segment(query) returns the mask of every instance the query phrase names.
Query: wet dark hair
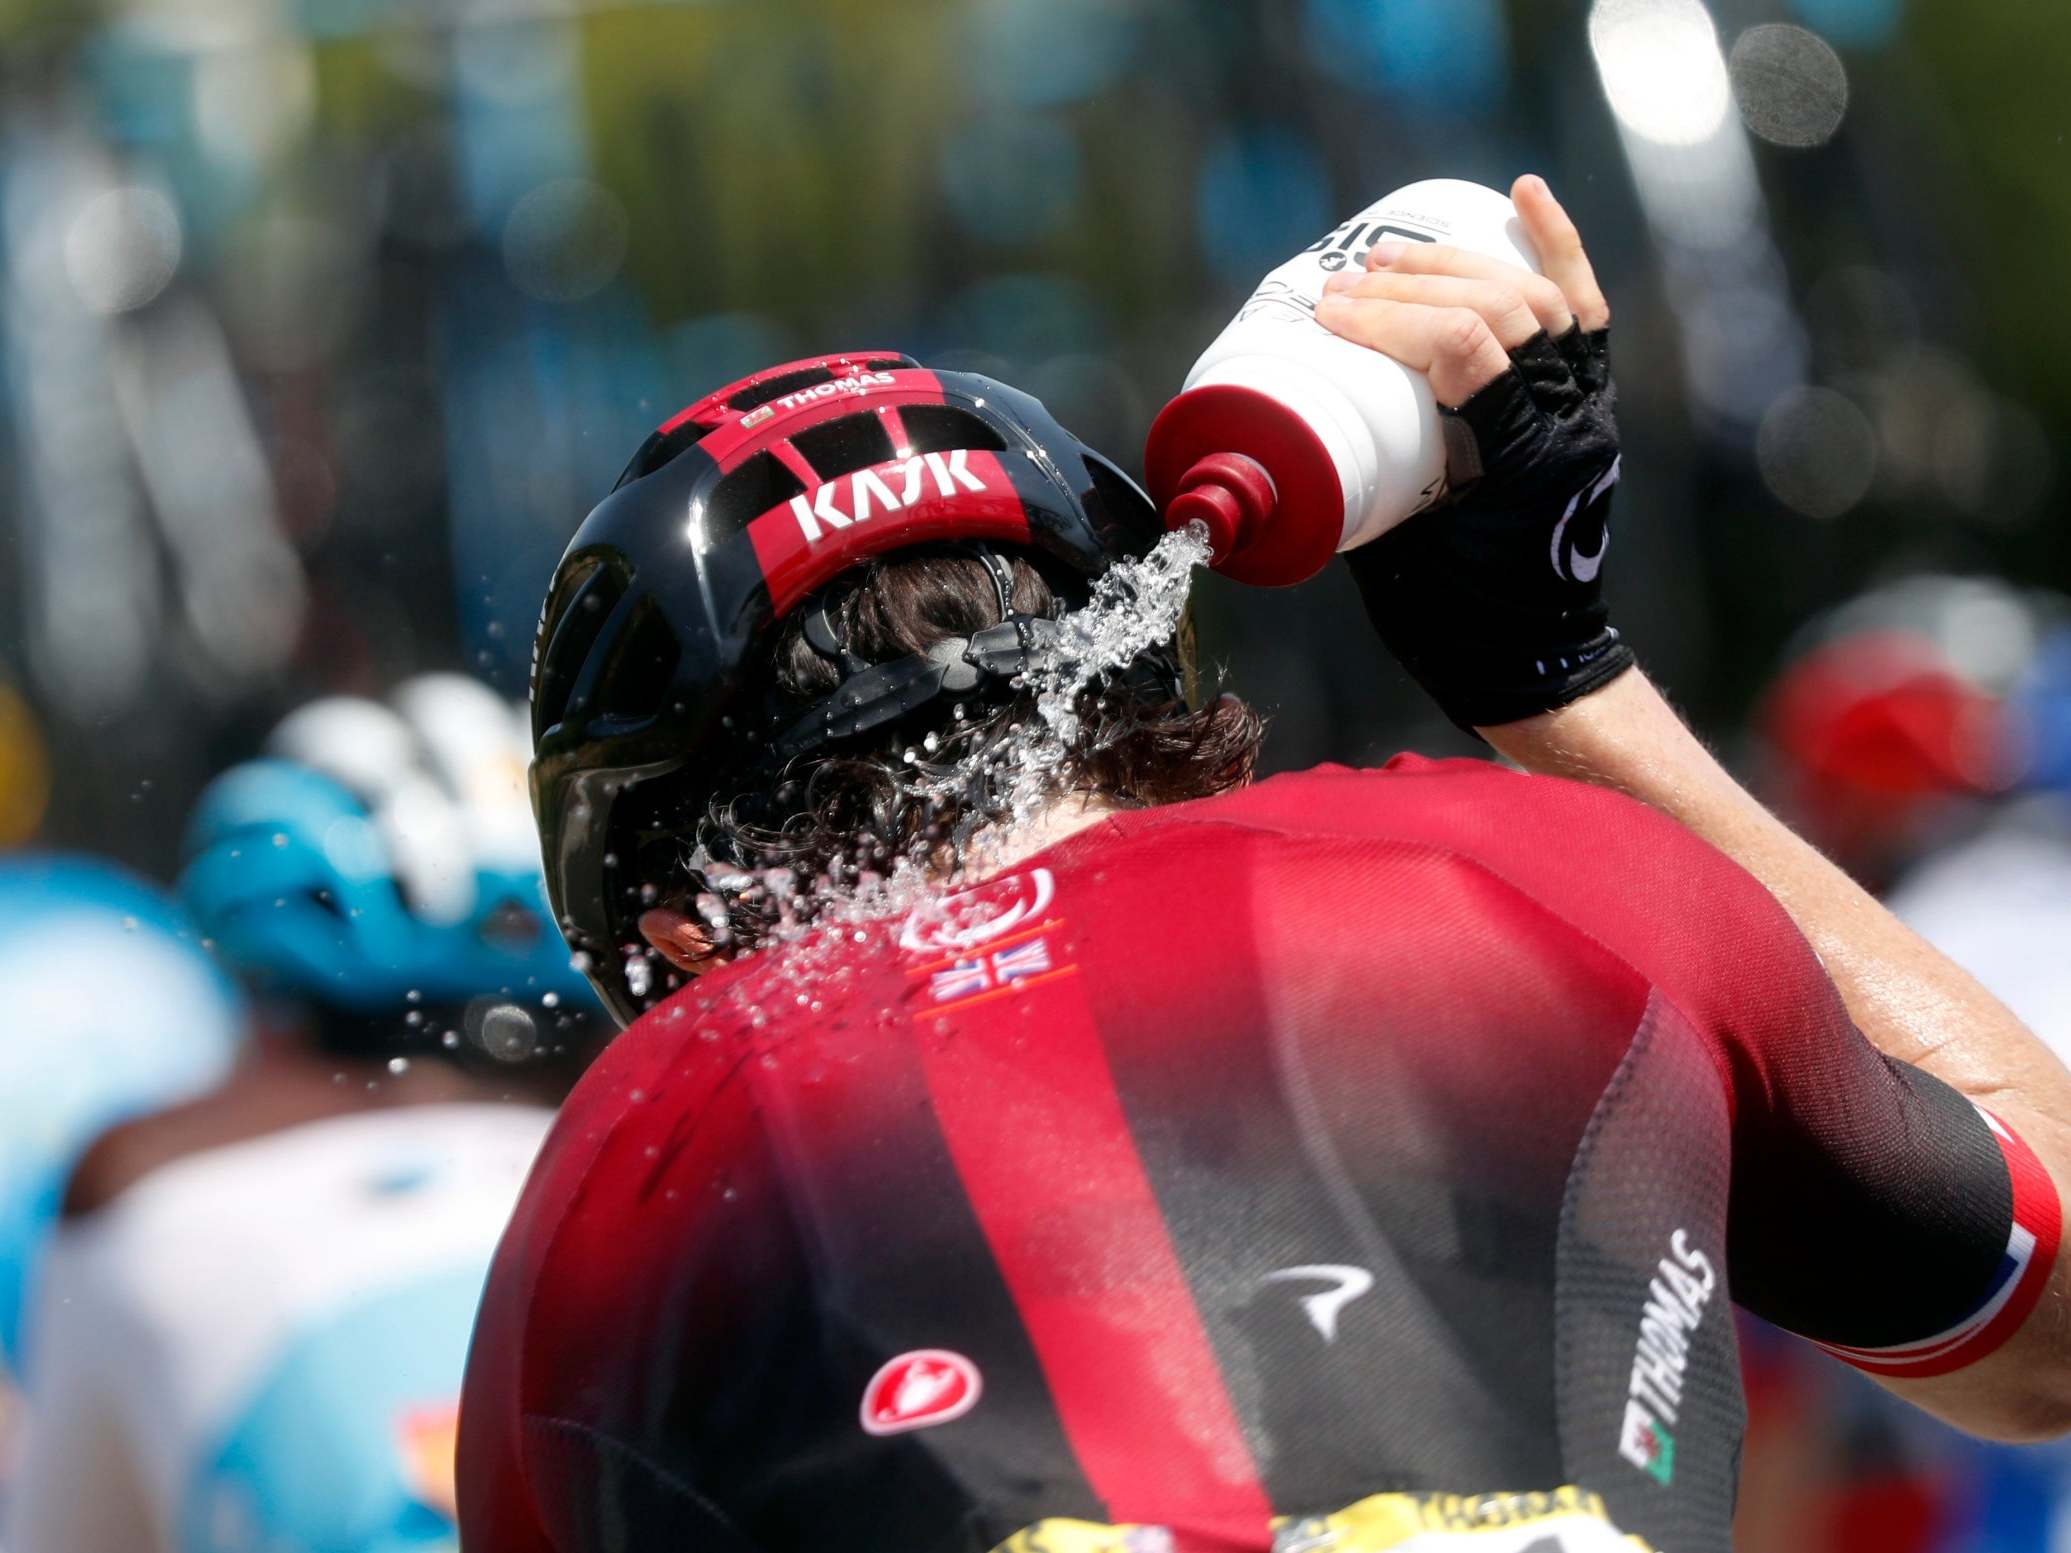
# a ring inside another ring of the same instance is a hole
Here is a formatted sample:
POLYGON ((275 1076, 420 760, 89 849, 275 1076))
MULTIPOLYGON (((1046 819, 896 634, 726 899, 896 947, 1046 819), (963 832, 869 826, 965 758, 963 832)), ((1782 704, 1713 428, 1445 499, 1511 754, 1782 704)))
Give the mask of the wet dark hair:
MULTIPOLYGON (((774 785, 713 806, 696 838, 713 863, 671 895, 687 913, 697 893, 722 902, 732 950, 763 942, 786 908, 761 881, 742 883, 727 876, 744 871, 788 868, 798 884, 797 914, 808 917, 821 880, 839 891, 864 870, 885 872, 901 857, 918 857, 942 872, 958 866, 957 839, 1002 810, 1005 776, 987 757, 1037 715, 1033 692, 1001 685, 956 699, 941 697, 887 729, 793 762, 774 785), (954 769, 967 779, 945 792, 940 778, 954 769)), ((1172 647, 1187 680, 1186 700, 1111 679, 1088 686, 1079 699, 1080 732, 1063 761, 1063 787, 1126 807, 1146 807, 1205 797, 1242 787, 1253 777, 1265 721, 1250 705, 1227 693, 1198 706, 1190 614, 1172 647)), ((998 590, 984 563, 964 548, 941 546, 910 549, 868 562, 837 580, 821 596, 837 637, 849 651, 872 663, 891 662, 1000 622, 998 590)), ((804 709, 837 689, 841 671, 805 641, 802 609, 782 629, 776 642, 776 692, 781 701, 804 709)), ((1031 553, 1001 551, 1013 574, 1012 605, 1020 613, 1050 617, 1064 612, 1059 590, 1031 553)))

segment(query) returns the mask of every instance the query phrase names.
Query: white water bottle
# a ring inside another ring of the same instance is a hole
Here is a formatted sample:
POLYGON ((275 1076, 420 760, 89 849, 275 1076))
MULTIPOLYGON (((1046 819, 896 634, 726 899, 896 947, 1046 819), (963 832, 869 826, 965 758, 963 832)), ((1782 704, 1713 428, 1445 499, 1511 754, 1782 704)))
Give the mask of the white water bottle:
POLYGON ((1209 528, 1213 569, 1242 582, 1283 587, 1315 575, 1334 553, 1368 542, 1431 503, 1444 489, 1444 449, 1437 407, 1425 375, 1330 332, 1314 319, 1315 307, 1331 274, 1363 268, 1366 251, 1378 240, 1442 242, 1537 270, 1540 262, 1508 197, 1475 183, 1441 178, 1415 183, 1388 195, 1267 275, 1235 319, 1209 347, 1150 429, 1145 456, 1147 486, 1170 528, 1198 519, 1209 528))

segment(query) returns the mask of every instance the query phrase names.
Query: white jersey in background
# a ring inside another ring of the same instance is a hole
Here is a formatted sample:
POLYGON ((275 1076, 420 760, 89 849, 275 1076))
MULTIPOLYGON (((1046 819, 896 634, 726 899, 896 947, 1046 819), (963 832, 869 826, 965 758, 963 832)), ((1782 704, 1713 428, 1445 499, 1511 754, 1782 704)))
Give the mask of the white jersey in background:
POLYGON ((51 1251, 26 1342, 36 1403, 1 1544, 14 1553, 280 1553, 334 1549, 365 1553, 450 1547, 454 1417, 468 1339, 490 1256, 551 1117, 549 1110, 514 1104, 420 1105, 334 1117, 185 1157, 156 1169, 99 1211, 62 1229, 51 1251))
POLYGON ((2010 1008, 2066 1062, 2071 1063, 2071 909, 2071 816, 2060 799, 2034 800, 2010 811, 1977 837, 1937 853, 1914 868, 1887 897, 1887 905, 1915 931, 1964 968, 2010 1008))

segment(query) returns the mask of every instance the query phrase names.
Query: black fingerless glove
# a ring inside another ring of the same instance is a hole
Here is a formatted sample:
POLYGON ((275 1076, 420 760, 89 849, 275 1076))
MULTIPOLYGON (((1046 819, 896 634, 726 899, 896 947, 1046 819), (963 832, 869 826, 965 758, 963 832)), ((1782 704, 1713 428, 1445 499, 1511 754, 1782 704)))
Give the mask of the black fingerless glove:
POLYGON ((1577 326, 1555 342, 1542 333, 1512 352, 1513 368, 1454 410, 1442 410, 1448 450, 1448 493, 1440 502, 1345 556, 1373 623, 1388 648, 1455 723, 1466 729, 1504 724, 1566 704, 1602 686, 1633 663, 1633 654, 1608 623, 1600 576, 1620 458, 1604 330, 1584 335, 1577 326))

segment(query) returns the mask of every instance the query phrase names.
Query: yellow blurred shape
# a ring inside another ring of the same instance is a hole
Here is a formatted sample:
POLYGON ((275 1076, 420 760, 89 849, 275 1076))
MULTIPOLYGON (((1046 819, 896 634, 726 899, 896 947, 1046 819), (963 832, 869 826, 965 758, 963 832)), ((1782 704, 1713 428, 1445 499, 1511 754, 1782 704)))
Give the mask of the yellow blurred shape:
POLYGON ((0 848, 20 845, 34 837, 45 815, 50 793, 50 771, 48 753, 35 716, 26 701, 10 687, 0 683, 0 848))

